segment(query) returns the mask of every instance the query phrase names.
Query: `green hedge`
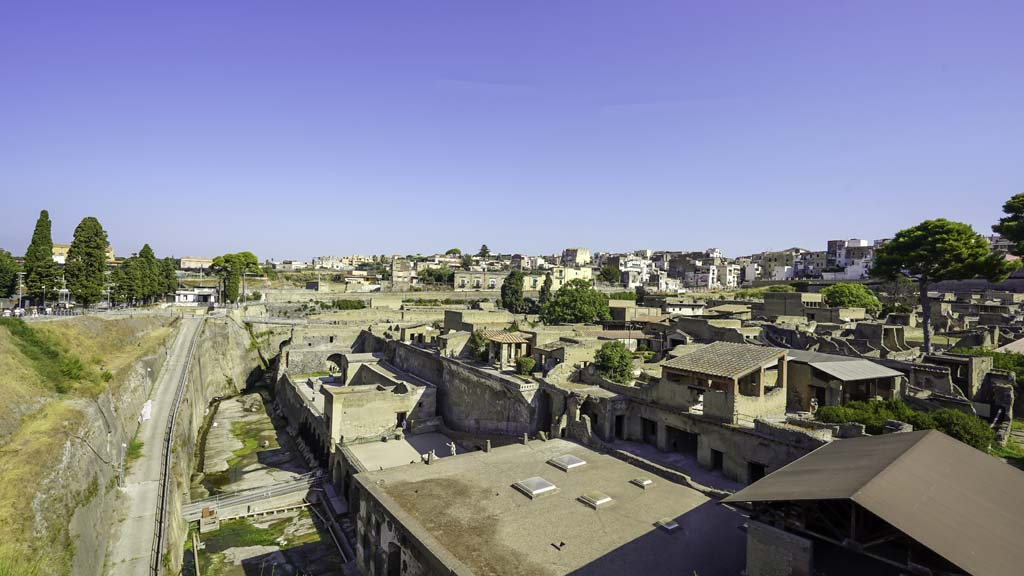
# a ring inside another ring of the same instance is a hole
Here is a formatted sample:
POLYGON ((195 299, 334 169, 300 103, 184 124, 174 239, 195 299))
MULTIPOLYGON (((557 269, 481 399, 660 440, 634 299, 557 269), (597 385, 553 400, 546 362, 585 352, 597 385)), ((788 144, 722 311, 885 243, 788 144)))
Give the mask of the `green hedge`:
POLYGON ((865 402, 855 401, 843 406, 823 406, 816 411, 815 416, 819 421, 836 424, 855 422, 865 424, 865 430, 871 434, 881 434, 886 420, 897 420, 911 424, 916 429, 937 429, 952 437, 981 450, 987 450, 994 439, 994 433, 986 422, 978 417, 954 410, 942 409, 928 413, 916 411, 899 400, 865 402))

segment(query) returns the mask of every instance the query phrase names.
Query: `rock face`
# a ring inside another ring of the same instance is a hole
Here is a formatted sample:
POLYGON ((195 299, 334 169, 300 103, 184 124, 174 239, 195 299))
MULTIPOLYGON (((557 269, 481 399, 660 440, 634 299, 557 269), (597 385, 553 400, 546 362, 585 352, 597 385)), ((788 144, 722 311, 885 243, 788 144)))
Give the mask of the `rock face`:
POLYGON ((187 525, 181 518, 180 512, 184 494, 188 494, 196 455, 196 440, 210 403, 215 397, 234 395, 261 376, 259 355, 252 346, 249 332, 236 320, 229 318, 208 319, 196 348, 187 389, 179 410, 173 445, 172 475, 174 484, 169 491, 169 518, 166 537, 165 560, 169 573, 176 573, 181 569, 183 550, 181 545, 187 534, 187 525))

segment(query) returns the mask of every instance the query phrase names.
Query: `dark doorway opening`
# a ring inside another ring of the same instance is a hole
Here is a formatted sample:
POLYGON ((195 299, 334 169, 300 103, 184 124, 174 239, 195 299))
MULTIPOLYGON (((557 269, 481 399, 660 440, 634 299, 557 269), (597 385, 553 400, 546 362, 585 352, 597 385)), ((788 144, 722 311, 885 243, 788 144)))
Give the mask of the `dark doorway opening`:
POLYGON ((625 440, 625 415, 615 415, 615 439, 625 440))
POLYGON ((396 415, 396 428, 402 429, 406 420, 407 414, 406 412, 397 412, 396 415))
POLYGON ((670 450, 672 451, 695 456, 698 450, 699 435, 672 427, 668 427, 667 430, 670 450))
POLYGON ((748 462, 748 482, 751 483, 755 482, 766 476, 766 465, 755 462, 748 462))
POLYGON ((724 465, 724 454, 720 451, 713 449, 711 450, 712 462, 712 470, 719 471, 719 472, 723 471, 724 465))
POLYGON ((642 430, 643 442, 652 445, 657 445, 657 424, 655 421, 645 418, 641 418, 642 424, 642 430))

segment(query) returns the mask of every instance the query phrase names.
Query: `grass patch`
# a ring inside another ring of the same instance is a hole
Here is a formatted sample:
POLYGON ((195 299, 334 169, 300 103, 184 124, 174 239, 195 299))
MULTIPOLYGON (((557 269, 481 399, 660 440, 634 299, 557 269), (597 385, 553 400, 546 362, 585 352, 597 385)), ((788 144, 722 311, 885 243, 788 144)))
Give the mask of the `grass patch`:
MULTIPOLYGON (((989 452, 994 456, 1005 459, 1007 463, 1019 469, 1024 470, 1024 447, 1016 443, 1012 438, 1007 441, 1006 447, 994 443, 990 448, 989 452)), ((1014 423, 1019 422, 1015 419, 1014 423)))
POLYGON ((34 558, 25 550, 5 544, 0 547, 0 576, 42 576, 47 573, 38 558, 34 558))
POLYGON ((130 442, 127 449, 126 457, 129 462, 136 460, 141 457, 143 452, 144 442, 134 437, 130 442))
POLYGON ((67 393, 77 384, 94 376, 98 380, 100 375, 87 367, 79 357, 69 352, 58 340, 48 333, 36 330, 19 318, 0 318, 0 326, 6 327, 13 338, 16 347, 30 362, 33 368, 43 380, 51 383, 57 393, 67 393))
POLYGON ((1011 430, 1018 431, 1024 431, 1024 419, 1015 419, 1011 421, 1011 430))
POLYGON ((243 442, 243 446, 232 453, 235 455, 226 461, 230 469, 236 466, 245 456, 255 453, 259 447, 259 435, 262 430, 255 426, 249 426, 244 422, 236 421, 231 423, 231 429, 232 433, 235 437, 243 442))

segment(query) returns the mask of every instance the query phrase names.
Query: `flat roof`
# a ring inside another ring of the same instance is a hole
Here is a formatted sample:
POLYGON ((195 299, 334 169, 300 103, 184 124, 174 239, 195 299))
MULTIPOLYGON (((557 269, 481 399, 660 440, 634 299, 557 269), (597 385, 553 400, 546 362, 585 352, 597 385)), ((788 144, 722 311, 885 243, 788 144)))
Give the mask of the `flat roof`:
MULTIPOLYGON (((444 434, 432 432, 407 436, 400 440, 391 440, 387 442, 375 441, 343 445, 342 449, 354 458, 356 467, 368 470, 385 470, 421 461, 421 455, 433 450, 439 458, 450 457, 450 449, 448 445, 452 440, 444 434)), ((462 448, 457 448, 457 453, 463 453, 462 448)))
POLYGON ((505 446, 488 452, 472 452, 439 461, 432 465, 417 464, 357 474, 356 481, 388 509, 388 513, 420 542, 432 542, 431 553, 453 564, 448 567, 460 573, 525 575, 584 574, 738 574, 745 566, 745 536, 740 528, 745 518, 692 489, 656 477, 644 489, 630 482, 647 474, 632 465, 565 440, 558 439, 505 446), (514 485, 539 476, 558 488, 534 499, 524 496, 514 485), (565 473, 548 463, 549 459, 569 454, 588 462, 565 473), (598 492, 610 499, 596 509, 578 499, 598 492), (681 527, 669 533, 656 524, 667 516, 681 527))
POLYGON ((1024 473, 985 453, 935 430, 928 430, 840 440, 829 443, 727 498, 722 502, 756 502, 848 499, 858 504, 970 574, 1016 575, 1024 564, 1024 549, 1018 543, 1024 530, 1024 473))

